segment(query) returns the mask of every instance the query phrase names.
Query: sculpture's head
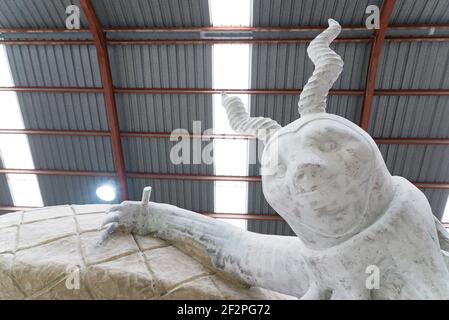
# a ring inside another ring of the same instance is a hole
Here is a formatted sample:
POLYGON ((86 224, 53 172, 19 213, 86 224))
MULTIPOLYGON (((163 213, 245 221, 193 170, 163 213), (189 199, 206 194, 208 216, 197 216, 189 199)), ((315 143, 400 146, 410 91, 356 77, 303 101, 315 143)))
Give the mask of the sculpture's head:
POLYGON ((273 135, 264 148, 261 168, 263 191, 268 202, 289 224, 298 236, 313 248, 320 248, 330 246, 341 242, 364 229, 380 216, 391 199, 391 178, 376 144, 366 132, 351 122, 339 116, 324 113, 320 114, 309 114, 282 128, 273 135))
MULTIPOLYGON (((371 137, 357 125, 339 116, 325 113, 326 101, 329 90, 342 71, 343 63, 342 58, 328 47, 342 29, 337 22, 329 19, 329 28, 312 41, 308 48, 308 53, 315 66, 315 71, 302 91, 298 105, 301 118, 282 128, 273 120, 248 118, 241 122, 239 128, 245 128, 247 132, 254 133, 260 123, 270 123, 271 131, 265 141, 261 170, 264 195, 270 204, 289 224, 298 236, 312 248, 325 248, 339 243, 359 232, 375 221, 384 211, 393 194, 391 178, 379 150, 371 137)), ((233 118, 228 110, 231 121, 241 116, 241 111, 233 118)))

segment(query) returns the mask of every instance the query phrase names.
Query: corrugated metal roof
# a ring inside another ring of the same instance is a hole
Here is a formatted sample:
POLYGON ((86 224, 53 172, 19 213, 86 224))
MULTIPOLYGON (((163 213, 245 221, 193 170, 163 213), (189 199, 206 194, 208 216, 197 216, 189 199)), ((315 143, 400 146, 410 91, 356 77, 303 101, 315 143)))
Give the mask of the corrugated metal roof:
POLYGON ((327 25, 327 19, 332 18, 340 22, 341 25, 363 25, 366 18, 365 11, 366 7, 371 4, 381 6, 382 0, 340 0, 336 1, 332 0, 316 0, 312 1, 308 0, 253 0, 253 19, 252 21, 254 26, 308 26, 327 25))
MULTIPOLYGON (((211 46, 172 45, 168 46, 113 46, 109 48, 114 83, 115 87, 212 88, 212 63, 211 46)), ((90 45, 74 46, 7 46, 15 86, 55 86, 102 87, 95 47, 90 45)), ((193 120, 201 121, 202 131, 212 127, 212 95, 182 95, 116 94, 120 124, 123 131, 169 132, 178 128, 193 130, 193 120)), ((26 128, 39 129, 95 130, 108 131, 107 115, 103 95, 91 93, 17 93, 26 128)), ((36 168, 60 170, 114 171, 114 161, 109 137, 30 136, 29 141, 36 168)), ((151 139, 127 138, 123 140, 127 170, 135 172, 213 174, 213 165, 192 165, 174 166, 168 161, 170 149, 174 144, 167 139, 151 139)), ((160 180, 150 181, 130 179, 135 182, 130 188, 131 199, 140 200, 142 183, 153 185, 155 200, 160 194, 165 202, 200 211, 213 211, 213 183, 194 181, 168 181, 160 180), (206 193, 210 198, 204 200, 206 193), (136 183, 140 186, 135 190, 136 183)), ((83 177, 38 176, 44 204, 49 205, 65 203, 94 203, 99 201, 95 194, 95 188, 111 179, 83 177)), ((182 26, 197 25, 199 11, 191 22, 184 20, 182 26)), ((165 2, 160 1, 166 18, 168 8, 165 2)), ((124 12, 122 17, 111 17, 126 20, 129 12, 124 12)), ((204 6, 207 1, 190 1, 204 6)), ((124 25, 111 25, 111 27, 127 27, 124 25)), ((173 11, 173 17, 177 19, 177 14, 173 11)), ((107 13, 113 13, 117 6, 107 13)), ((154 23, 158 23, 156 14, 154 23)))
MULTIPOLYGON (((210 45, 144 46, 109 46, 115 87, 192 88, 212 88, 212 50, 210 45)), ((53 86, 102 87, 95 47, 91 45, 73 46, 6 46, 16 86, 53 86)), ((122 131, 168 132, 180 127, 192 132, 194 119, 202 122, 203 130, 212 126, 212 95, 184 95, 116 94, 120 125, 122 131)), ((449 88, 449 45, 445 43, 394 43, 386 42, 379 66, 377 87, 382 89, 449 88)), ((370 132, 375 137, 425 137, 448 138, 448 97, 375 97, 370 132)), ((26 129, 108 130, 106 110, 102 94, 70 93, 18 93, 26 129)), ((96 0, 94 5, 103 26, 109 28, 170 27, 210 26, 208 0, 96 0)), ((270 27, 287 26, 326 26, 328 17, 336 18, 342 25, 363 26, 366 16, 365 9, 368 4, 381 5, 382 0, 338 0, 253 0, 253 25, 270 27)), ((36 168, 113 171, 113 159, 109 137, 66 137, 30 136, 30 142, 36 168)), ((252 46, 251 63, 251 88, 271 89, 302 88, 313 71, 313 67, 306 54, 306 44, 259 45, 252 46)), ((384 145, 380 148, 392 173, 414 180, 444 182, 449 181, 448 146, 390 146, 384 145)), ((143 186, 153 185, 153 199, 196 211, 214 211, 214 182, 129 179, 130 199, 140 200, 143 186)), ((0 4, 0 28, 65 28, 65 7, 71 3, 79 5, 79 1, 60 0, 2 0, 0 4)), ((208 165, 176 166, 167 161, 170 148, 174 143, 164 139, 127 138, 123 140, 127 170, 138 172, 213 174, 213 167, 208 165)), ((94 203, 99 201, 95 194, 96 187, 104 183, 118 183, 112 178, 39 176, 44 203, 50 205, 65 203, 94 203)), ((364 89, 371 44, 361 43, 340 43, 332 45, 347 65, 333 89, 364 89)), ((448 23, 449 5, 446 0, 409 1, 398 0, 390 24, 415 23, 448 23)), ((250 100, 252 116, 269 116, 284 125, 298 118, 297 109, 298 96, 253 95, 250 100)), ((360 96, 329 96, 327 112, 339 114, 358 124, 363 100, 360 96)), ((274 213, 263 197, 260 183, 249 183, 248 208, 250 213, 274 213)), ((293 234, 285 222, 248 221, 248 229, 262 233, 293 234)), ((109 38, 131 39, 140 38, 200 38, 198 33, 154 34, 108 33, 109 38)), ((435 214, 441 217, 449 190, 425 190, 435 214)), ((5 34, 4 38, 91 38, 86 34, 5 34)), ((12 204, 5 190, 5 175, 0 175, 0 204, 12 204)), ((342 36, 369 35, 371 31, 343 32, 342 36)), ((310 36, 317 33, 279 34, 275 37, 310 36)), ((259 175, 257 164, 250 166, 249 175, 259 175)), ((395 31, 397 35, 406 35, 410 31, 395 31)), ((260 39, 274 34, 257 34, 260 39)), ((86 27, 85 18, 81 15, 82 27, 86 27)))
POLYGON ((397 175, 402 176, 411 181, 438 182, 443 183, 449 181, 449 149, 447 146, 429 145, 380 145, 379 148, 392 175, 397 175))
MULTIPOLYGON (((38 179, 44 205, 47 206, 65 204, 78 204, 103 203, 96 195, 96 190, 100 185, 109 184, 115 186, 116 190, 118 190, 118 183, 115 178, 94 177, 76 176, 49 176, 39 175, 38 179)), ((117 203, 119 199, 116 199, 112 202, 117 203)))
POLYGON ((121 130, 126 131, 153 132, 171 132, 176 129, 181 128, 193 133, 193 121, 201 121, 202 131, 207 129, 212 128, 212 95, 182 94, 152 94, 116 94, 116 101, 117 104, 121 130))
MULTIPOLYGON (((262 116, 269 117, 277 121, 283 126, 299 118, 298 109, 298 104, 299 96, 263 95, 253 95, 250 100, 250 112, 252 116, 262 116)), ((329 96, 327 102, 327 112, 339 115, 357 123, 359 122, 363 98, 360 96, 329 96)))
POLYGON ((32 129, 76 130, 82 130, 105 131, 109 129, 105 104, 103 94, 97 93, 31 93, 19 92, 17 95, 24 122, 25 128, 32 129))
MULTIPOLYGON (((73 4, 79 6, 79 0, 2 0, 0 3, 0 27, 3 28, 65 28, 65 21, 67 16, 65 12, 67 6, 73 4)), ((82 13, 80 16, 80 23, 82 27, 86 26, 87 24, 82 13)))
POLYGON ((449 2, 446 0, 428 0, 424 1, 396 0, 395 6, 389 22, 391 25, 398 24, 446 24, 449 20, 449 2))
POLYGON ((436 217, 441 220, 442 219, 445 207, 448 200, 449 192, 448 190, 436 189, 424 189, 426 190, 421 190, 425 195, 431 204, 432 210, 436 217))
MULTIPOLYGON (((302 88, 313 73, 314 67, 307 54, 307 44, 279 44, 273 45, 259 44, 252 46, 251 67, 251 88, 285 89, 302 88)), ((336 52, 341 55, 343 59, 346 63, 342 73, 334 85, 332 89, 363 89, 366 78, 366 74, 369 64, 370 44, 362 43, 336 43, 333 47, 336 52)))
POLYGON ((189 87, 194 88, 204 88, 212 85, 212 45, 133 45, 131 46, 111 46, 109 49, 113 80, 116 87, 131 87, 174 88, 178 87, 183 88, 189 87))
POLYGON ((68 46, 58 45, 33 45, 29 46, 19 45, 8 45, 6 49, 15 86, 53 86, 94 87, 102 87, 101 77, 99 71, 98 59, 95 46, 89 45, 72 45, 68 46))
POLYGON ((145 186, 153 186, 151 197, 152 201, 172 204, 188 210, 191 210, 197 212, 213 212, 214 208, 214 186, 212 182, 181 180, 163 180, 141 179, 128 179, 129 191, 129 195, 131 200, 140 200, 142 196, 142 191, 145 186))
MULTIPOLYGON (((160 27, 189 27, 210 26, 210 18, 208 0, 129 0, 125 1, 117 0, 94 0, 93 4, 100 21, 105 28, 160 27)), ((0 28, 65 28, 65 21, 67 16, 65 12, 67 6, 73 4, 80 7, 78 0, 2 0, 0 4, 0 28)), ((80 10, 81 28, 86 28, 87 24, 82 10, 80 10)))
POLYGON ((449 43, 445 42, 410 42, 392 43, 386 42, 380 58, 376 84, 376 88, 383 89, 449 89, 449 58, 449 43))
POLYGON ((390 137, 413 138, 449 138, 449 101, 449 97, 425 96, 416 97, 414 96, 403 97, 395 96, 390 97, 386 96, 374 97, 373 106, 369 128, 369 132, 372 136, 385 138, 390 137))
POLYGON ((35 167, 39 169, 60 170, 68 170, 115 172, 114 160, 110 138, 108 137, 77 137, 55 136, 42 136, 29 136, 28 138, 34 162, 35 167))
MULTIPOLYGON (((170 150, 179 142, 166 139, 132 138, 124 138, 122 140, 125 157, 126 171, 135 172, 160 173, 214 175, 213 165, 199 164, 185 164, 175 165, 170 159, 170 150)), ((192 162, 193 156, 193 144, 192 140, 186 140, 190 142, 190 158, 192 162)), ((214 142, 210 141, 211 142, 201 142, 201 148, 199 152, 208 144, 214 142)))
POLYGON ((104 27, 124 27, 128 28, 133 27, 187 27, 210 26, 210 18, 208 0, 129 0, 125 1, 117 0, 98 0, 93 3, 99 19, 104 27))

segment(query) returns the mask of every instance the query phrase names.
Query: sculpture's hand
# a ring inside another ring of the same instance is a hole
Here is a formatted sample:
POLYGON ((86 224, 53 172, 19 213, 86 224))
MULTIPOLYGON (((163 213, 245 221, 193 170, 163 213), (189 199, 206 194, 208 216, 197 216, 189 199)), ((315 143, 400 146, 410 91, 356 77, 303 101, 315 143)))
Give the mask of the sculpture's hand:
POLYGON ((149 201, 152 188, 148 186, 143 189, 142 199, 141 202, 133 201, 125 201, 118 205, 112 207, 106 212, 108 215, 101 225, 100 228, 109 224, 109 226, 103 233, 99 244, 102 244, 119 226, 129 232, 144 235, 149 233, 150 219, 150 214, 149 201))
POLYGON ((122 228, 128 232, 132 232, 138 234, 146 234, 148 230, 150 212, 148 205, 145 205, 137 201, 124 201, 119 205, 113 206, 106 212, 107 216, 102 223, 101 227, 109 225, 107 229, 103 233, 100 242, 100 244, 104 242, 118 227, 122 228))

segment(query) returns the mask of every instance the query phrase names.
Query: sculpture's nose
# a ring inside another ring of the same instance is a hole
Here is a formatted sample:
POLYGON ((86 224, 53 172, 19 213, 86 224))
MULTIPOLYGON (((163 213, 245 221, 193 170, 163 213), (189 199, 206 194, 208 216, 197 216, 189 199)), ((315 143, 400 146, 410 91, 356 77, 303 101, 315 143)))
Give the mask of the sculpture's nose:
POLYGON ((323 164, 315 163, 305 163, 298 166, 295 171, 292 177, 292 184, 294 188, 295 193, 300 193, 311 192, 317 190, 321 183, 329 177, 326 173, 327 170, 323 164))

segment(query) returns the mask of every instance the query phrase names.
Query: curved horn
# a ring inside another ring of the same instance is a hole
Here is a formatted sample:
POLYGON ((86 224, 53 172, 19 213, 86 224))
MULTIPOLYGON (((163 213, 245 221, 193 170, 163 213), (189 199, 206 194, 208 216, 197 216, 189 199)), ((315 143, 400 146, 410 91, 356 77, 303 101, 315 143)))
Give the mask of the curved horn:
POLYGON ((330 43, 338 36, 341 31, 341 27, 336 20, 328 19, 329 27, 315 38, 309 45, 307 51, 309 57, 315 65, 315 69, 312 76, 310 77, 301 94, 298 104, 298 110, 301 116, 311 113, 316 113, 325 112, 326 106, 326 99, 330 89, 339 76, 342 71, 344 63, 340 56, 329 47, 330 43))
POLYGON ((277 131, 282 127, 275 121, 270 118, 258 117, 250 117, 244 107, 240 98, 233 96, 230 97, 225 94, 222 94, 222 103, 226 110, 231 128, 238 133, 253 135, 265 143, 277 131))

